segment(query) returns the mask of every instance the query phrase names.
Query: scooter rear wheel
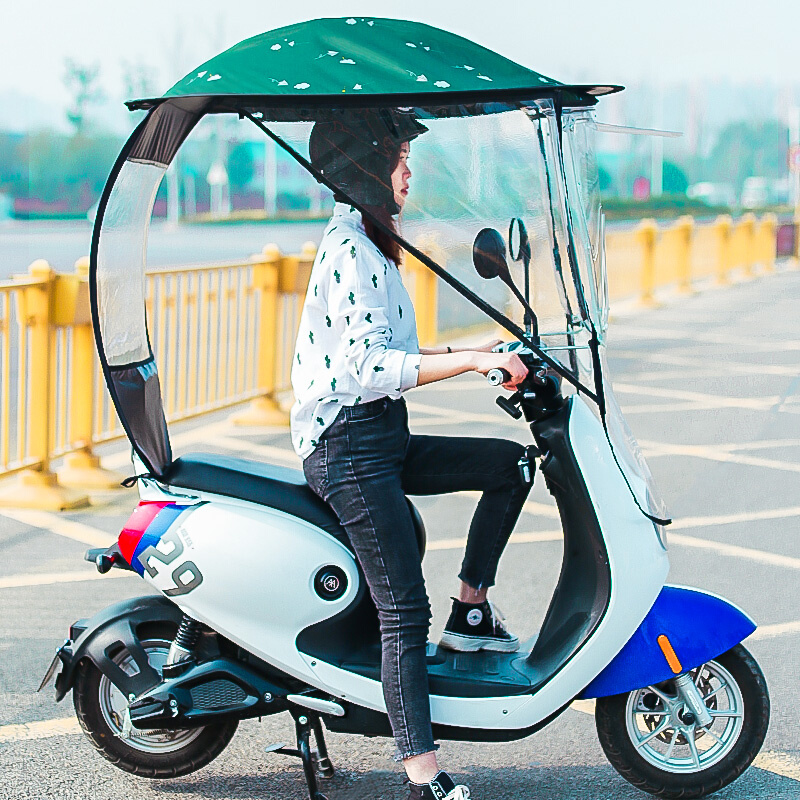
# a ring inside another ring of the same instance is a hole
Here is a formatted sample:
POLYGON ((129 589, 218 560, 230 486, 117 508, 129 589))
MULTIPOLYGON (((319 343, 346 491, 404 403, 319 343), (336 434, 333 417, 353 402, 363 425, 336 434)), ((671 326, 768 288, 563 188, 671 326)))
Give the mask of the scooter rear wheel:
POLYGON ((690 672, 713 719, 708 727, 701 727, 681 701, 672 681, 597 700, 595 716, 600 744, 613 767, 627 780, 639 789, 664 798, 699 798, 719 790, 740 776, 757 755, 764 741, 769 721, 770 704, 766 681, 756 661, 742 645, 738 645, 721 656, 690 672))
MULTIPOLYGON (((88 658, 79 665, 73 690, 73 702, 79 722, 94 746, 102 756, 124 771, 148 778, 165 778, 176 777, 196 771, 209 763, 221 753, 233 737, 238 725, 236 720, 195 728, 170 731, 137 731, 134 727, 128 739, 123 733, 126 698, 88 658)), ((170 645, 170 639, 152 637, 141 642, 150 662, 159 672, 166 660, 170 645)), ((113 658, 123 670, 128 670, 130 658, 125 651, 113 658)))

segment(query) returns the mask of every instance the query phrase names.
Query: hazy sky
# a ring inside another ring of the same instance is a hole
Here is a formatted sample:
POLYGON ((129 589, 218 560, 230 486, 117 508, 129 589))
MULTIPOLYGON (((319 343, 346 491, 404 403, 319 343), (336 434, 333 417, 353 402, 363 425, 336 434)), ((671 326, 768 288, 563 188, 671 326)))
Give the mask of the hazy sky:
POLYGON ((63 84, 65 58, 84 63, 100 63, 103 88, 112 105, 123 100, 123 62, 151 66, 159 93, 210 56, 249 36, 294 22, 324 16, 387 16, 418 20, 462 34, 525 65, 563 81, 588 81, 630 84, 645 80, 667 84, 697 79, 704 83, 726 79, 736 83, 800 84, 800 0, 569 0, 541 2, 537 0, 407 0, 403 4, 381 0, 341 2, 337 0, 298 0, 289 3, 272 0, 138 0, 128 3, 117 0, 31 0, 19 2, 6 1, 0 29, 0 109, 23 108, 27 98, 49 104, 60 119, 69 96, 63 84))

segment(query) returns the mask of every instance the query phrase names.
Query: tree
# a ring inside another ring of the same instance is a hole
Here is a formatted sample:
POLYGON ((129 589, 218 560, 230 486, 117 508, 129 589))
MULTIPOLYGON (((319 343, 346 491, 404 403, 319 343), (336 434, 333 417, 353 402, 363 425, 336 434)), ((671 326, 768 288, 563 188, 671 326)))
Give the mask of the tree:
POLYGON ((663 162, 662 179, 662 189, 665 194, 685 194, 689 184, 688 178, 683 170, 676 164, 670 161, 663 162))
POLYGON ((708 167, 715 181, 733 184, 739 194, 746 178, 753 176, 773 178, 785 177, 787 173, 788 141, 788 131, 784 123, 776 120, 769 120, 762 122, 741 121, 729 124, 720 133, 709 158, 708 167))
POLYGON ((71 59, 66 59, 64 82, 67 88, 72 94, 72 102, 66 116, 75 129, 75 133, 79 135, 83 133, 86 120, 86 113, 89 106, 103 101, 104 94, 98 85, 98 81, 100 68, 98 64, 90 65, 81 64, 71 59))

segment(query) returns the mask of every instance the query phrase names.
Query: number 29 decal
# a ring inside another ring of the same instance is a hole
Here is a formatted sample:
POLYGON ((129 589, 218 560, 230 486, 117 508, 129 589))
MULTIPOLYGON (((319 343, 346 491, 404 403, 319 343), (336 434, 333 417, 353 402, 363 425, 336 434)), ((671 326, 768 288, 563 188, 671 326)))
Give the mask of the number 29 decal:
MULTIPOLYGON (((152 579, 162 571, 150 563, 151 558, 163 565, 168 566, 179 560, 184 551, 184 545, 176 531, 170 530, 161 537, 160 545, 173 545, 168 554, 152 545, 147 547, 139 555, 137 559, 152 579)), ((202 573, 193 561, 189 560, 178 563, 173 569, 171 577, 176 587, 163 590, 165 595, 172 597, 185 595, 197 588, 203 581, 202 573)))

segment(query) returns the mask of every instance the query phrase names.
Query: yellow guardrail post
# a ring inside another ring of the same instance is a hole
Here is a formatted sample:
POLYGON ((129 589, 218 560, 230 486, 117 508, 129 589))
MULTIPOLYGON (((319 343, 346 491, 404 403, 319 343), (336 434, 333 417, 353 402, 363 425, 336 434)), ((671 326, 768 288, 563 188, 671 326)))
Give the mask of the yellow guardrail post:
POLYGON ((713 224, 717 242, 716 284, 721 285, 730 284, 729 273, 731 266, 731 249, 730 244, 732 225, 732 218, 728 215, 720 215, 713 224))
POLYGON ((682 216, 675 222, 675 228, 677 240, 677 258, 678 292, 682 294, 690 294, 694 293, 692 282, 691 257, 692 251, 692 243, 694 232, 694 218, 690 216, 682 216))
POLYGON ((761 265, 763 272, 770 273, 775 271, 775 267, 777 247, 777 232, 778 224, 776 214, 769 213, 762 216, 756 236, 756 259, 761 265))
POLYGON ((253 400, 248 408, 232 416, 231 420, 235 425, 244 426, 279 425, 284 426, 288 423, 288 415, 281 408, 275 395, 277 380, 277 357, 279 333, 278 314, 278 302, 279 280, 283 257, 279 248, 274 244, 269 244, 263 248, 262 254, 253 256, 253 291, 257 292, 259 297, 259 318, 257 379, 258 385, 263 394, 253 400))
POLYGON ((0 506, 10 506, 54 510, 80 507, 88 504, 88 497, 57 485, 56 477, 49 469, 55 427, 52 377, 55 366, 53 356, 53 338, 51 324, 53 289, 56 276, 46 260, 37 260, 30 265, 28 278, 33 280, 21 292, 20 324, 27 328, 27 353, 19 352, 19 358, 27 360, 27 386, 17 385, 18 398, 28 398, 19 403, 18 413, 23 416, 22 430, 27 432, 27 453, 37 466, 20 472, 12 483, 0 492, 0 506))
POLYGON ((412 293, 411 297, 415 312, 419 344, 423 347, 434 345, 437 339, 438 284, 436 275, 413 255, 405 253, 404 268, 413 279, 412 293))
POLYGON ((71 326, 71 362, 68 382, 69 390, 69 442, 75 450, 65 455, 64 464, 57 472, 59 483, 65 486, 99 489, 119 488, 123 475, 101 468, 99 459, 92 451, 96 365, 95 345, 92 327, 88 288, 89 258, 83 257, 75 263, 75 275, 56 275, 53 309, 53 325, 71 326))
POLYGON ((739 241, 740 250, 739 257, 734 259, 741 267, 745 276, 749 278, 755 277, 755 265, 757 261, 755 244, 756 226, 756 219, 754 213, 746 213, 739 222, 740 243, 739 241))
POLYGON ((640 301, 640 305, 654 307, 658 305, 654 295, 655 285, 655 252, 658 229, 656 221, 652 219, 643 219, 635 231, 642 248, 642 255, 640 301))

